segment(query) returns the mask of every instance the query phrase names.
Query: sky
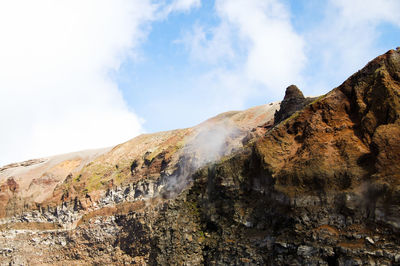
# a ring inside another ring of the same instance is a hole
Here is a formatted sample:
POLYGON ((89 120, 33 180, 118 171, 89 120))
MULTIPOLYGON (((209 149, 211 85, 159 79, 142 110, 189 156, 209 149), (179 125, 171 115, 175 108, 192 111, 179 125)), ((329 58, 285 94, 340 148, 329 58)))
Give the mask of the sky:
POLYGON ((286 86, 295 84, 307 95, 314 96, 327 93, 375 57, 400 45, 400 1, 394 0, 214 0, 0 0, 0 165, 35 158, 80 150, 112 146, 128 140, 140 134, 193 126, 219 113, 231 110, 239 110, 283 99, 286 86))

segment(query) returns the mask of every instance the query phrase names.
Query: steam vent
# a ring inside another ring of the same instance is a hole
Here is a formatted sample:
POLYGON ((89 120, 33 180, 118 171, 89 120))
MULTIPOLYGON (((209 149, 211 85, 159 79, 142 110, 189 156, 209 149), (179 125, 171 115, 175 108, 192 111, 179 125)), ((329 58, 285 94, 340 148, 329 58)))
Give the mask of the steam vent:
POLYGON ((320 97, 308 99, 294 84, 288 87, 282 102, 254 107, 244 111, 234 111, 223 113, 191 128, 142 135, 112 148, 85 151, 11 164, 0 168, 0 265, 122 265, 127 264, 150 265, 400 265, 400 48, 377 57, 335 89, 320 97))

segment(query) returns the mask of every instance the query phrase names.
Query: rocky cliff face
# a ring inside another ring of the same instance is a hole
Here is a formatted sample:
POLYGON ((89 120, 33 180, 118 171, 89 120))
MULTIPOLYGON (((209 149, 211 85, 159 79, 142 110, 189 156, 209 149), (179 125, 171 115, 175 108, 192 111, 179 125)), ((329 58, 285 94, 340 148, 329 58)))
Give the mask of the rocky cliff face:
POLYGON ((195 128, 142 136, 103 153, 81 167, 79 163, 63 178, 52 172, 56 183, 48 196, 40 197, 24 192, 47 179, 46 171, 40 171, 41 176, 26 183, 11 168, 23 166, 10 166, 0 171, 2 216, 0 242, 0 256, 3 264, 126 264, 175 265, 266 265, 385 265, 400 264, 400 48, 378 57, 331 92, 316 99, 307 100, 296 87, 289 87, 279 110, 273 117, 278 105, 274 104, 255 108, 242 112, 229 112, 216 117, 195 128))
POLYGON ((274 116, 274 124, 277 124, 291 116, 297 111, 301 110, 302 109, 308 104, 314 100, 315 100, 315 98, 309 97, 306 98, 296 85, 292 85, 288 87, 287 87, 283 101, 281 103, 279 111, 276 111, 275 115, 274 116))

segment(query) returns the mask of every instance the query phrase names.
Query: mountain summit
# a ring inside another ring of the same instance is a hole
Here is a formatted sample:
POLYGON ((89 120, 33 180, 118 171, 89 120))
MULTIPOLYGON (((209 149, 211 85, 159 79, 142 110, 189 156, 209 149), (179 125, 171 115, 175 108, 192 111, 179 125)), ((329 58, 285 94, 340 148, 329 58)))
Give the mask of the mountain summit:
POLYGON ((227 112, 210 119, 193 128, 143 135, 112 148, 47 158, 9 165, 0 169, 0 214, 1 218, 0 253, 1 262, 5 264, 67 264, 214 265, 394 265, 400 262, 400 48, 377 57, 335 89, 318 98, 306 98, 296 86, 288 86, 282 104, 273 103, 238 112, 227 112))

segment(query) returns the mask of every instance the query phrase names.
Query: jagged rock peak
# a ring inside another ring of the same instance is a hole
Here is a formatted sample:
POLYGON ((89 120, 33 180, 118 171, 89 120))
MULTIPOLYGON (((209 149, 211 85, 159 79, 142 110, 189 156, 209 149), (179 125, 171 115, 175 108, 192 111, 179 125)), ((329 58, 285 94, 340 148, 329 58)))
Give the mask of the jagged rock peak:
POLYGON ((295 85, 290 85, 290 86, 286 88, 285 96, 283 101, 289 101, 293 99, 303 99, 305 98, 303 94, 299 88, 295 85))
POLYGON ((303 94, 299 88, 295 85, 290 85, 290 86, 286 88, 285 96, 280 106, 280 110, 275 112, 274 119, 274 124, 277 124, 282 121, 291 116, 292 114, 301 109, 310 102, 312 101, 312 98, 305 98, 303 94))

